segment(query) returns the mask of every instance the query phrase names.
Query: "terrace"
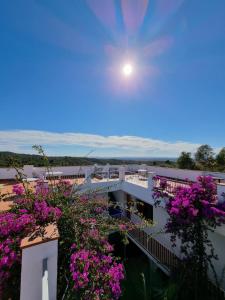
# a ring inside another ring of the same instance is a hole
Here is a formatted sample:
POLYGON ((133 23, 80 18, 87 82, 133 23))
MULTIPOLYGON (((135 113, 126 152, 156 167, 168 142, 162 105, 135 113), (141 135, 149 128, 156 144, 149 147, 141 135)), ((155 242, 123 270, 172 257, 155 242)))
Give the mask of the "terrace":
MULTIPOLYGON (((162 182, 166 183, 166 192, 172 196, 178 187, 187 187, 192 181, 187 180, 187 175, 185 171, 178 173, 176 169, 172 170, 164 169, 165 176, 161 176, 162 169, 155 170, 152 168, 146 168, 145 172, 139 170, 138 165, 135 170, 131 170, 126 166, 113 168, 113 172, 102 170, 96 170, 90 167, 83 168, 81 173, 68 174, 65 169, 60 175, 61 178, 65 178, 70 179, 75 189, 79 189, 82 193, 92 189, 98 193, 104 193, 121 191, 134 196, 149 204, 153 204, 152 193, 152 188, 160 186, 162 182)), ((37 297, 33 299, 55 299, 57 285, 56 287, 57 265, 58 241, 59 236, 56 232, 57 228, 53 230, 46 227, 44 236, 35 238, 31 242, 29 237, 21 241, 22 261, 21 284, 22 289, 21 300, 26 300, 35 293, 37 297), (32 284, 35 282, 39 282, 37 287, 32 284)), ((169 274, 169 266, 176 264, 176 256, 171 250, 169 245, 166 241, 153 238, 147 230, 135 230, 129 233, 129 238, 166 273, 169 274)), ((9 193, 12 197, 12 188, 15 181, 11 180, 3 180, 0 189, 1 193, 9 193)), ((220 198, 225 190, 224 179, 224 174, 220 174, 220 183, 217 179, 219 174, 215 174, 218 194, 220 198)), ((0 211, 8 211, 14 203, 11 201, 2 201, 0 204, 0 211)), ((54 173, 48 175, 48 179, 45 184, 50 184, 52 180, 58 182, 59 176, 54 173)), ((154 219, 160 224, 162 211, 154 208, 154 219)), ((36 181, 24 180, 31 189, 35 189, 36 181)), ((219 228, 217 231, 221 238, 225 235, 224 228, 219 228)), ((191 178, 197 175, 194 170, 191 178)))

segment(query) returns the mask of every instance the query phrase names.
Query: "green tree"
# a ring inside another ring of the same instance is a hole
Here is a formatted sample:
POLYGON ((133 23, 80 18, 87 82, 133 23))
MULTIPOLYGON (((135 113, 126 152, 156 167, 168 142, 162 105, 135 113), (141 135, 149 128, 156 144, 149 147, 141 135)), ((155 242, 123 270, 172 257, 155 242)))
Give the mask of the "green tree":
POLYGON ((216 162, 219 170, 224 170, 225 168, 225 147, 223 147, 217 155, 216 158, 216 162))
POLYGON ((204 145, 202 145, 198 148, 196 153, 195 154, 195 158, 196 162, 199 166, 200 168, 205 170, 209 169, 213 169, 213 168, 215 164, 214 153, 212 147, 206 144, 204 145))
POLYGON ((191 157, 191 153, 189 152, 182 152, 179 157, 177 161, 177 164, 180 169, 194 169, 195 165, 194 161, 191 157))

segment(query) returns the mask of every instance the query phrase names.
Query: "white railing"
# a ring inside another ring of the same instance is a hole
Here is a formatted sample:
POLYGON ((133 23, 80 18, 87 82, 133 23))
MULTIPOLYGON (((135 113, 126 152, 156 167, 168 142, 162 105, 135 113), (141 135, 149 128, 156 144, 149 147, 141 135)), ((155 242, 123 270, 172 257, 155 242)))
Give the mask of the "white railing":
POLYGON ((137 175, 126 175, 125 177, 125 181, 127 181, 131 183, 136 184, 140 186, 142 186, 146 188, 148 187, 148 180, 147 176, 146 178, 136 174, 137 175))
MULTIPOLYGON (((62 172, 62 177, 72 177, 77 178, 75 177, 80 175, 85 176, 87 171, 95 172, 106 172, 111 171, 117 173, 121 167, 124 168, 125 173, 137 173, 139 169, 146 169, 146 172, 153 172, 160 176, 164 176, 172 178, 183 179, 183 180, 187 178, 192 181, 195 181, 198 176, 206 175, 210 175, 213 177, 218 178, 225 181, 225 173, 217 172, 202 171, 192 170, 185 170, 173 168, 158 167, 152 166, 144 166, 136 164, 132 165, 110 165, 108 164, 104 166, 102 165, 94 166, 90 165, 84 166, 63 166, 53 167, 50 169, 54 172, 62 172)), ((35 177, 42 177, 46 171, 45 167, 35 167, 32 165, 25 165, 23 168, 23 172, 27 178, 35 177)), ((0 168, 0 180, 7 179, 15 179, 16 171, 12 168, 0 168)))

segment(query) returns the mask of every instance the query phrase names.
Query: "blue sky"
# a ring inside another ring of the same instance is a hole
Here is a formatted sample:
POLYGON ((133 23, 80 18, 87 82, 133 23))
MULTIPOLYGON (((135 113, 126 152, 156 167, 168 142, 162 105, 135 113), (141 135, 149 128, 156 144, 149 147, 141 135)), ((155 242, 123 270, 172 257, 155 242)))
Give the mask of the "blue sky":
POLYGON ((150 0, 106 0, 30 0, 10 1, 2 0, 0 4, 0 44, 0 151, 5 150, 32 153, 31 145, 36 143, 44 146, 49 154, 66 155, 85 155, 91 150, 93 156, 176 156, 183 150, 194 152, 199 144, 207 143, 213 146, 217 152, 225 143, 225 0, 150 0), (120 71, 126 62, 131 63, 134 72, 127 79, 120 71))

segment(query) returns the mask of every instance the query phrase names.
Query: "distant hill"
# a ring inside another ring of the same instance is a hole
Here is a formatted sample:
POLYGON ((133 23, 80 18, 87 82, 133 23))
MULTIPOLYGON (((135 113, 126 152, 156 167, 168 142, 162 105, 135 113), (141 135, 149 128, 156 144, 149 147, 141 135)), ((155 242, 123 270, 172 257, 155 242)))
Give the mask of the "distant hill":
MULTIPOLYGON (((170 159, 166 158, 163 160, 160 158, 154 158, 156 159, 151 158, 147 159, 147 158, 140 159, 136 158, 115 158, 117 159, 111 158, 96 158, 82 157, 60 156, 49 156, 48 158, 51 166, 77 166, 84 165, 103 164, 107 164, 107 163, 116 165, 127 164, 143 164, 161 166, 175 167, 175 163, 174 159, 170 159)), ((10 152, 0 152, 0 167, 7 167, 11 166, 9 162, 11 158, 15 159, 21 166, 26 165, 43 166, 43 160, 42 156, 38 155, 28 154, 21 154, 10 152)))
MULTIPOLYGON (((177 158, 173 157, 117 157, 116 159, 122 160, 137 161, 144 161, 142 162, 149 161, 168 161, 168 160, 172 162, 176 162, 177 160, 177 158)), ((107 157, 107 159, 111 159, 113 157, 107 157)), ((103 158, 106 159, 106 157, 103 158)), ((97 157, 100 158, 102 157, 97 157)))

